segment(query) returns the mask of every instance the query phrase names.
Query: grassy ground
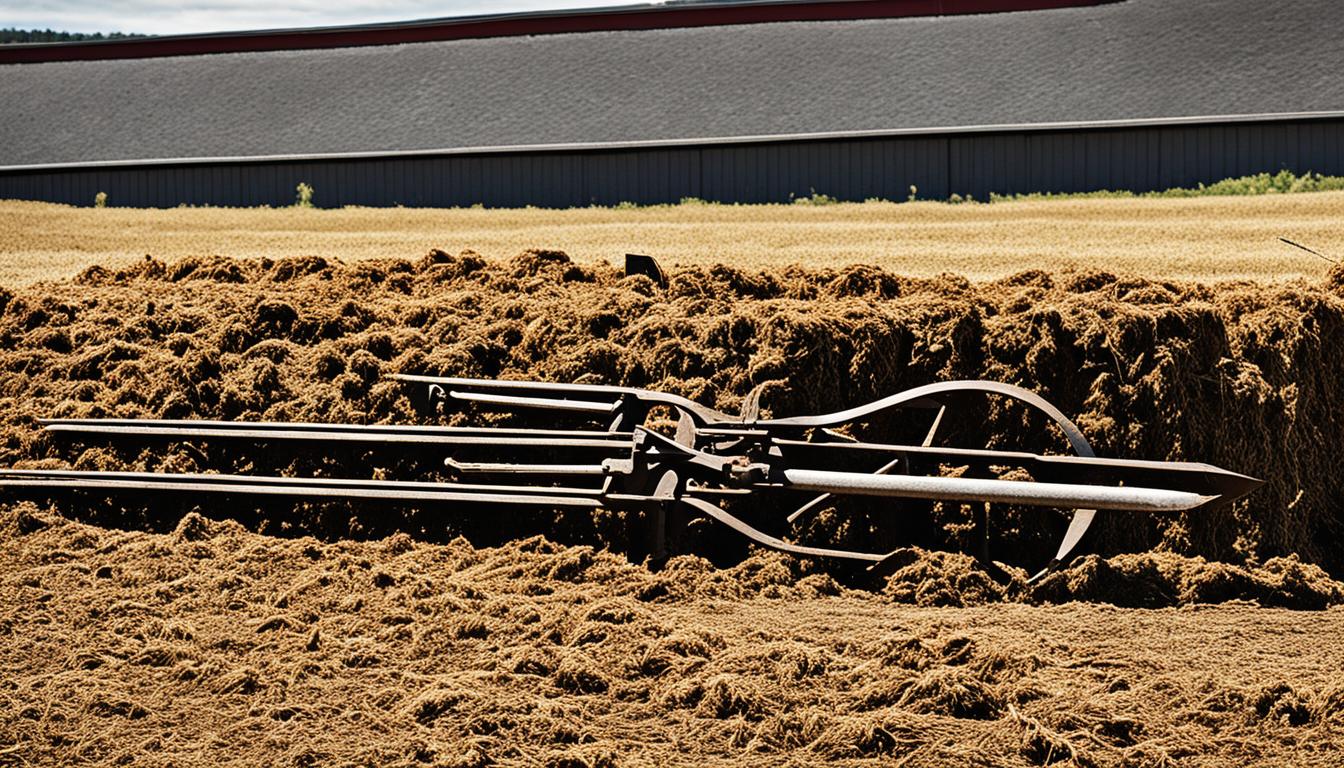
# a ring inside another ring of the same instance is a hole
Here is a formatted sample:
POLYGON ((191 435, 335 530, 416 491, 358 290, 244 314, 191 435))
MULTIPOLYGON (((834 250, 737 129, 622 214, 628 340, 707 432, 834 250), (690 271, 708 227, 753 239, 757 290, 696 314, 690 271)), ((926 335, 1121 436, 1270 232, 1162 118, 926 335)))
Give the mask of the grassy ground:
POLYGON ((579 261, 617 260, 627 251, 650 253, 668 265, 722 263, 764 268, 800 264, 816 267, 871 263, 899 273, 922 276, 948 271, 985 280, 1028 269, 1097 268, 1161 278, 1276 280, 1325 274, 1328 263, 1277 241, 1284 236, 1336 257, 1344 253, 1344 191, 1229 197, 1029 200, 957 205, 936 202, 733 206, 695 204, 629 209, 244 209, 182 208, 163 210, 77 208, 43 203, 0 201, 0 285, 19 286, 68 276, 94 263, 114 264, 151 254, 166 260, 209 254, 245 257, 315 255, 350 260, 375 257, 417 257, 433 247, 455 252, 470 248, 488 257, 509 257, 529 248, 560 248, 579 261))

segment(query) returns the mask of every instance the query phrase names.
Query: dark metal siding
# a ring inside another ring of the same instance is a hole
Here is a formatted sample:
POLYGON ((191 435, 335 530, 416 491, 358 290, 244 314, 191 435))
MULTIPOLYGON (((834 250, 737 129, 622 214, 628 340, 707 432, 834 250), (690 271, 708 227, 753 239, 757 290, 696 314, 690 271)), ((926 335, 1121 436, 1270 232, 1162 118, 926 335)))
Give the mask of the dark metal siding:
POLYGON ((1283 170, 1344 175, 1344 119, 1211 125, 1188 125, 713 145, 690 147, 268 162, 128 166, 0 172, 0 197, 91 205, 98 191, 107 191, 111 205, 146 207, 286 205, 294 201, 297 183, 312 184, 318 206, 426 206, 555 207, 676 202, 689 197, 726 202, 784 202, 816 192, 845 200, 906 199, 913 185, 921 198, 941 199, 956 193, 986 200, 991 193, 1074 192, 1113 189, 1143 191, 1213 182, 1224 178, 1283 170))

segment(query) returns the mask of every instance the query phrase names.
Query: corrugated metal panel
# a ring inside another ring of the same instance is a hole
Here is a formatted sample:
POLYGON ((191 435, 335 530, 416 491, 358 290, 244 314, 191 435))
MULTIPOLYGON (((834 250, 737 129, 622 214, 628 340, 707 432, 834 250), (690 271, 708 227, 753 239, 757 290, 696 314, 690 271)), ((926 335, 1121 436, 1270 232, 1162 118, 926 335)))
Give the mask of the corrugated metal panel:
POLYGON ((985 199, 992 193, 1069 192, 1108 189, 1150 190, 1212 182, 1228 177, 1286 169, 1344 175, 1344 120, 1197 126, 1184 125, 936 137, 922 136, 708 146, 467 156, 408 157, 139 167, 105 167, 0 173, 0 196, 91 206, 98 191, 107 192, 111 205, 171 207, 177 205, 287 205, 293 203, 298 182, 313 184, 317 205, 522 206, 562 207, 627 202, 654 204, 695 197, 726 202, 782 202, 814 192, 848 200, 906 199, 913 184, 921 198, 944 198, 954 193, 985 199))

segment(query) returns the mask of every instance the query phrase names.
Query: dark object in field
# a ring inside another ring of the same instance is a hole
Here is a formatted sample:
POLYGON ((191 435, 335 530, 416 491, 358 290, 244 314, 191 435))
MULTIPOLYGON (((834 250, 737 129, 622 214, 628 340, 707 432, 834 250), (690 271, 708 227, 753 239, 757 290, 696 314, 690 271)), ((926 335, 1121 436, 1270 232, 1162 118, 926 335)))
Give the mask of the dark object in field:
POLYGON ((669 286, 664 272, 656 260, 650 256, 637 254, 626 254, 624 269, 626 276, 637 275, 644 275, 648 277, 659 287, 665 289, 669 286))
POLYGON ((44 421, 47 432, 99 439, 125 438, 175 441, 306 441, 316 444, 402 445, 440 451, 452 482, 53 470, 0 470, 0 489, 74 489, 112 494, 156 491, 453 504, 461 507, 510 505, 537 508, 604 508, 642 515, 649 524, 648 552, 655 560, 676 552, 684 523, 696 515, 716 520, 760 545, 796 555, 867 562, 880 571, 888 554, 808 546, 788 541, 727 511, 721 504, 734 498, 763 493, 807 492, 814 498, 765 526, 780 532, 836 494, 1041 506, 1076 510, 1054 558, 1037 577, 1059 565, 1074 550, 1099 509, 1170 514, 1234 500, 1256 488, 1261 481, 1201 463, 1097 459, 1077 426, 1040 396, 1012 385, 983 381, 958 381, 929 384, 861 406, 829 414, 775 419, 757 419, 758 399, 753 392, 736 417, 678 396, 630 387, 398 375, 402 382, 425 387, 432 402, 467 403, 492 411, 551 410, 581 416, 589 426, 575 429, 533 429, 177 420, 56 419, 44 421), (1041 412, 1061 429, 1075 455, 1062 456, 992 450, 937 447, 933 443, 946 410, 969 396, 999 395, 1041 412), (933 414, 926 438, 918 445, 867 443, 834 430, 900 409, 927 408, 933 414), (678 417, 675 438, 645 427, 651 413, 660 409, 678 417), (1024 469, 1035 481, 996 479, 1003 466, 1024 469), (944 466, 968 467, 966 476, 939 476, 944 466), (541 452, 545 460, 516 464, 517 456, 541 452))

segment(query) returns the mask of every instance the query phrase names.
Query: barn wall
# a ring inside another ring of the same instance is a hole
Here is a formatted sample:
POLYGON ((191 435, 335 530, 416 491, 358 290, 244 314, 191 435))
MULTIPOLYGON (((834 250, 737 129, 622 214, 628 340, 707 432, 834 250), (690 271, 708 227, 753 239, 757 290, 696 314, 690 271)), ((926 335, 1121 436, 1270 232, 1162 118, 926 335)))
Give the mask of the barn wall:
POLYGON ((712 145, 693 147, 266 162, 98 167, 44 171, 0 172, 0 199, 29 199, 90 206, 99 191, 107 191, 111 205, 144 207, 288 205, 300 181, 313 185, 318 206, 526 206, 553 207, 674 202, 687 197, 726 202, 781 202, 816 192, 847 200, 874 198, 905 200, 913 185, 921 198, 945 198, 954 193, 986 200, 991 193, 1076 192, 1109 189, 1143 191, 1195 185, 1253 173, 1283 170, 1344 175, 1344 119, 1213 125, 1189 125, 712 145))

